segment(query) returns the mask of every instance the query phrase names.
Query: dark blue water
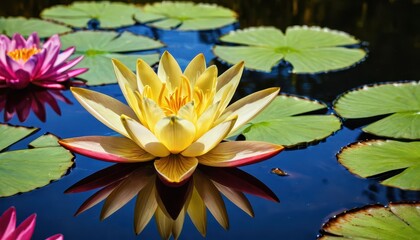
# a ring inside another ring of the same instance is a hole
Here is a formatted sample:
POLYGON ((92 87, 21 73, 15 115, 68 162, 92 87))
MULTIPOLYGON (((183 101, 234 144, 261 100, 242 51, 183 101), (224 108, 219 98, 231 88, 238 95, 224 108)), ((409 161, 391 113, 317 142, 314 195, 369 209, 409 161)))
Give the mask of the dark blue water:
MULTIPOLYGON (((226 232, 208 212, 207 239, 315 239, 322 223, 341 211, 374 203, 386 204, 390 201, 411 200, 420 200, 420 193, 413 191, 405 191, 382 186, 375 180, 361 179, 352 175, 338 163, 335 156, 340 149, 346 145, 372 136, 361 135, 361 128, 349 129, 345 124, 340 131, 323 141, 305 148, 287 150, 268 160, 257 164, 241 168, 262 181, 279 197, 280 204, 253 196, 248 195, 256 216, 252 218, 225 199, 230 222, 230 229, 226 232), (270 173, 271 168, 278 167, 289 173, 289 177, 281 177, 270 173)), ((236 99, 260 89, 279 85, 284 93, 290 93, 317 99, 330 104, 337 95, 354 87, 368 83, 414 79, 418 78, 419 51, 418 34, 415 30, 415 16, 412 11, 393 13, 392 9, 394 5, 381 3, 376 5, 370 4, 364 14, 360 7, 355 14, 360 17, 364 16, 364 26, 360 25, 359 18, 347 18, 346 14, 331 13, 330 21, 318 23, 332 28, 346 31, 368 42, 369 55, 365 61, 349 69, 332 73, 315 75, 292 75, 281 69, 276 69, 270 74, 245 71, 236 99), (375 24, 381 11, 388 16, 383 25, 375 24)), ((74 194, 63 194, 64 190, 83 178, 111 164, 76 155, 76 165, 65 177, 45 187, 26 193, 0 199, 0 213, 12 205, 17 208, 19 222, 34 212, 38 214, 34 239, 43 239, 56 233, 63 233, 66 239, 159 239, 154 219, 139 236, 135 236, 133 228, 134 201, 130 202, 106 220, 99 221, 101 204, 76 217, 72 217, 77 209, 93 192, 74 194)), ((19 125, 38 127, 42 129, 29 139, 34 139, 47 131, 64 138, 93 135, 116 135, 113 131, 103 125, 82 108, 69 91, 62 92, 74 104, 69 104, 59 101, 61 115, 56 114, 48 105, 46 122, 40 121, 32 112, 23 124, 15 116, 9 123, 19 125)), ((178 61, 182 68, 198 53, 203 52, 208 62, 217 64, 221 73, 229 67, 214 59, 211 49, 213 42, 220 36, 235 26, 231 26, 218 31, 194 32, 154 31, 142 28, 131 28, 127 30, 145 32, 159 38, 168 45, 164 50, 169 50, 178 61)), ((198 239, 202 238, 187 216, 180 239, 198 239)), ((124 101, 117 84, 89 88, 124 101)), ((289 25, 302 24, 303 19, 291 17, 288 21, 289 25)), ((25 148, 29 140, 13 145, 11 149, 25 148)))

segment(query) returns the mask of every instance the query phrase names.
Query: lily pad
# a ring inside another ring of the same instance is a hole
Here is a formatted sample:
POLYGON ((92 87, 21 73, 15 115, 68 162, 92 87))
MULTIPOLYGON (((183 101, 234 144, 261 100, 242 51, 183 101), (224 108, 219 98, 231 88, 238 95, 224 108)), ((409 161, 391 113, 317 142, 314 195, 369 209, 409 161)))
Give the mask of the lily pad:
POLYGON ((387 137, 409 139, 420 139, 420 81, 414 82, 396 83, 391 83, 379 85, 367 86, 348 92, 339 97, 334 104, 334 108, 337 113, 344 118, 352 119, 357 118, 364 118, 392 114, 382 119, 363 128, 362 130, 369 133, 381 136, 387 137))
POLYGON ((321 231, 323 235, 318 238, 323 240, 332 239, 375 239, 382 240, 405 239, 420 239, 420 203, 391 203, 387 206, 378 205, 371 205, 345 212, 342 213, 328 221, 323 227, 321 231))
POLYGON ((49 19, 66 24, 73 27, 84 28, 88 26, 88 22, 93 19, 98 20, 100 24, 100 28, 115 28, 123 26, 134 25, 133 14, 140 10, 134 4, 128 4, 120 2, 114 2, 102 1, 100 2, 76 2, 70 5, 58 5, 42 10, 41 17, 45 19, 49 19))
POLYGON ((324 139, 341 128, 341 122, 335 115, 299 115, 306 113, 327 108, 325 104, 307 99, 281 94, 272 103, 255 118, 248 123, 241 131, 247 140, 253 140, 270 142, 290 147, 300 144, 309 143, 313 141, 324 139))
POLYGON ((355 175, 365 178, 395 171, 400 173, 392 175, 390 174, 386 175, 387 179, 382 181, 381 184, 398 188, 412 190, 420 190, 420 142, 404 142, 389 140, 373 140, 352 144, 344 148, 343 148, 337 156, 339 162, 355 175))
POLYGON ((141 58, 149 64, 153 64, 159 61, 159 54, 155 53, 143 53, 139 51, 156 49, 164 46, 161 42, 142 36, 135 35, 128 32, 123 32, 120 36, 117 32, 93 31, 78 31, 78 32, 67 34, 61 37, 62 47, 64 49, 71 46, 76 46, 76 51, 75 56, 84 55, 84 59, 78 64, 78 67, 90 69, 77 77, 87 80, 87 84, 92 86, 97 85, 115 83, 117 82, 111 60, 113 58, 118 59, 131 69, 135 71, 136 59, 141 58), (128 54, 126 52, 136 52, 128 54))
POLYGON ((66 32, 71 31, 71 29, 67 27, 61 25, 46 21, 32 18, 28 19, 21 17, 10 17, 6 18, 0 17, 0 33, 6 35, 11 36, 15 33, 18 33, 26 37, 34 32, 38 33, 39 37, 44 38, 51 36, 55 34, 58 34, 66 32))
POLYGON ((162 29, 175 29, 183 31, 192 30, 205 30, 216 29, 236 22, 236 13, 229 9, 212 4, 207 4, 201 3, 197 4, 192 2, 158 2, 160 3, 148 4, 142 10, 135 14, 135 19, 149 26, 162 29))
POLYGON ((351 66, 365 58, 366 54, 364 50, 356 48, 348 48, 347 46, 355 46, 361 42, 346 33, 325 28, 301 26, 293 26, 287 28, 285 34, 273 27, 253 27, 246 29, 234 31, 220 38, 220 41, 231 44, 239 44, 236 46, 226 46, 218 45, 214 47, 213 51, 216 56, 229 63, 233 64, 243 60, 246 68, 268 72, 282 60, 289 62, 293 68, 292 73, 315 73, 324 72, 346 68, 351 66))
MULTIPOLYGON (((46 185, 53 181, 62 177, 72 167, 74 156, 67 150, 62 147, 57 143, 58 138, 51 134, 46 134, 36 139, 29 144, 31 148, 20 150, 6 151, 0 152, 0 197, 10 196, 15 194, 29 191, 46 185)), ((0 124, 0 149, 3 150, 12 144, 23 139, 39 129, 33 128, 29 128, 0 124)))

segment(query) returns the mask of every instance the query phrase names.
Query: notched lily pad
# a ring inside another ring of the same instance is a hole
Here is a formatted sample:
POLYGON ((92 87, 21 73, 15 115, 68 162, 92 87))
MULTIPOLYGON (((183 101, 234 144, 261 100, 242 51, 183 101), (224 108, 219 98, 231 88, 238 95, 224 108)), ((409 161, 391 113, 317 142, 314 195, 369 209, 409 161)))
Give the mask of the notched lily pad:
POLYGON ((84 55, 84 59, 77 66, 90 69, 77 77, 87 80, 87 85, 91 86, 96 85, 108 84, 117 82, 111 60, 114 58, 119 60, 131 69, 135 71, 136 61, 139 57, 151 65, 159 61, 159 54, 155 53, 143 53, 139 51, 156 49, 164 46, 161 42, 142 36, 135 35, 128 32, 123 32, 120 36, 117 32, 85 31, 78 31, 78 32, 67 34, 61 37, 62 47, 64 49, 71 46, 76 46, 76 51, 75 56, 84 55), (128 51, 132 53, 127 54, 128 51))
POLYGON ((66 24, 73 27, 84 28, 88 26, 89 21, 94 20, 98 20, 101 28, 115 28, 134 24, 133 16, 135 12, 140 11, 135 5, 119 2, 114 2, 103 1, 99 2, 76 2, 70 5, 58 5, 42 10, 41 17, 45 19, 49 19, 66 24))
POLYGON ((364 86, 358 89, 350 91, 342 95, 335 101, 334 110, 341 116, 348 119, 363 118, 385 115, 390 115, 361 129, 365 132, 380 136, 415 140, 420 138, 420 81, 413 81, 411 82, 389 83, 380 85, 364 86))
POLYGON ((378 205, 371 205, 341 213, 335 217, 331 218, 328 222, 324 224, 321 230, 322 235, 317 238, 324 240, 331 239, 378 239, 382 240, 405 239, 420 239, 420 205, 419 201, 414 203, 391 203, 387 206, 378 205))
POLYGON ((381 184, 408 190, 420 190, 420 141, 410 142, 402 142, 390 140, 373 140, 352 144, 344 148, 343 148, 337 156, 339 162, 354 174, 364 178, 381 175, 385 175, 381 178, 387 178, 381 182, 381 184))
POLYGON ((149 26, 162 29, 175 29, 183 31, 192 30, 208 30, 220 28, 236 22, 236 13, 229 9, 212 4, 197 3, 189 2, 158 2, 160 3, 148 4, 142 10, 135 14, 135 19, 142 23, 144 23, 149 26))
POLYGON ((0 33, 6 35, 11 36, 15 33, 18 33, 26 37, 33 33, 33 32, 37 32, 39 37, 44 38, 49 37, 55 34, 58 34, 66 32, 71 31, 71 29, 67 27, 47 21, 39 19, 32 18, 28 19, 21 17, 7 17, 9 18, 0 17, 0 33))
POLYGON ((247 140, 251 140, 264 141, 279 144, 288 147, 292 147, 296 145, 308 143, 326 138, 341 128, 341 122, 335 115, 300 115, 303 114, 327 108, 326 105, 317 101, 281 94, 264 110, 239 131, 245 136, 247 140))
POLYGON ((4 150, 0 153, 0 197, 10 196, 18 193, 27 192, 46 185, 53 181, 58 179, 65 175, 72 166, 74 156, 67 150, 60 146, 57 142, 58 138, 51 134, 41 136, 33 141, 29 145, 29 149, 16 150, 10 151, 4 151, 9 146, 27 137, 39 129, 35 128, 29 128, 0 124, 0 150, 4 150))
POLYGON ((245 61, 245 67, 249 69, 269 72, 283 60, 289 62, 293 68, 292 73, 316 73, 342 69, 347 68, 351 66, 365 58, 366 54, 365 50, 355 48, 361 42, 346 33, 325 28, 301 26, 293 26, 287 28, 285 34, 281 31, 273 27, 253 27, 232 32, 220 38, 221 41, 230 44, 237 44, 237 46, 230 46, 218 45, 213 48, 214 54, 221 59, 231 64, 234 64, 240 61, 245 61))

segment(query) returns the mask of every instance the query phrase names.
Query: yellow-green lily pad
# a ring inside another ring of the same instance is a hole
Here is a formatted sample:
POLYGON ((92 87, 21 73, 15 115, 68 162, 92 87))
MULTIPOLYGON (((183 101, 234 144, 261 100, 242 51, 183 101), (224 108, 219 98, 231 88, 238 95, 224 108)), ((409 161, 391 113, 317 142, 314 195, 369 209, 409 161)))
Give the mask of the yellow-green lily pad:
POLYGON ((136 22, 133 19, 134 13, 140 9, 135 6, 136 5, 118 2, 99 1, 101 2, 75 2, 70 5, 58 5, 42 10, 41 17, 45 19, 50 19, 73 27, 84 28, 88 26, 88 22, 93 19, 99 21, 100 27, 104 29, 109 28, 114 28, 132 25, 136 22))
POLYGON ((134 71, 137 59, 140 58, 151 65, 158 62, 159 58, 159 53, 144 53, 140 51, 153 50, 164 46, 161 42, 142 36, 132 34, 128 32, 123 32, 120 36, 117 32, 94 31, 80 31, 68 34, 61 37, 62 47, 64 49, 71 46, 76 46, 75 56, 83 55, 84 59, 78 64, 78 67, 90 69, 88 71, 78 76, 78 78, 87 80, 87 85, 91 86, 96 85, 108 84, 117 82, 111 60, 114 58, 119 60, 134 71))
POLYGON ((366 54, 364 50, 353 47, 360 43, 360 41, 346 33, 325 28, 301 26, 294 26, 286 28, 285 33, 273 27, 255 27, 234 31, 220 38, 221 41, 231 45, 216 45, 213 50, 215 55, 227 63, 234 64, 240 61, 245 61, 245 67, 249 69, 269 72, 283 60, 289 62, 292 66, 293 73, 315 73, 324 72, 346 68, 351 66, 365 58, 366 54), (238 44, 232 47, 231 44, 238 44), (347 48, 351 45, 353 48, 347 48))
POLYGON ((335 101, 334 108, 337 113, 344 118, 350 119, 371 117, 392 114, 361 129, 365 132, 380 136, 413 140, 420 139, 420 81, 411 81, 413 82, 395 83, 391 83, 369 86, 364 86, 358 89, 350 91, 342 95, 335 101))
POLYGON ((171 2, 162 2, 145 5, 142 10, 135 14, 135 19, 142 23, 144 23, 149 26, 161 29, 176 29, 181 31, 196 30, 208 30, 220 28, 236 22, 236 13, 229 9, 213 4, 198 3, 198 4, 191 2, 171 2))
POLYGON ((29 144, 30 148, 21 150, 5 151, 7 147, 27 137, 39 129, 35 128, 29 128, 0 124, 0 197, 5 197, 29 191, 46 185, 53 181, 58 179, 65 175, 72 166, 74 156, 67 150, 62 147, 57 143, 58 139, 53 134, 48 134, 41 136, 33 141, 29 144))
POLYGON ((352 144, 342 149, 337 156, 339 162, 351 172, 356 175, 365 178, 376 176, 380 174, 386 174, 391 172, 398 173, 385 175, 386 179, 380 183, 384 185, 409 190, 420 190, 420 141, 408 142, 403 142, 391 140, 371 140, 352 144))
POLYGON ((322 240, 337 239, 375 239, 380 240, 409 239, 420 239, 420 203, 416 202, 417 203, 391 203, 387 206, 383 206, 378 204, 374 205, 370 205, 360 208, 341 213, 334 217, 324 224, 321 231, 322 235, 317 238, 322 240))
POLYGON ((28 19, 21 17, 7 17, 9 18, 0 17, 0 33, 6 35, 11 36, 16 33, 18 33, 26 37, 33 33, 33 32, 37 32, 38 36, 42 38, 45 38, 53 35, 71 31, 71 29, 67 27, 47 21, 39 19, 32 18, 28 19))
POLYGON ((300 115, 302 114, 324 109, 327 109, 326 105, 320 102, 288 95, 281 94, 265 109, 255 118, 250 121, 240 132, 249 140, 264 141, 279 144, 288 147, 324 139, 341 128, 341 122, 335 115, 324 115, 320 114, 312 115, 300 115))

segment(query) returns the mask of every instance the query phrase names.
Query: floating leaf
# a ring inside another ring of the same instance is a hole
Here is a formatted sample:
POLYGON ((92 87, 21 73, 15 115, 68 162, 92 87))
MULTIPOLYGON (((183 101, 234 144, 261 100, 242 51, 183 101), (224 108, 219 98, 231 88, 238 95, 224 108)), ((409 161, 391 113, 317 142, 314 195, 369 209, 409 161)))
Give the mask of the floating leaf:
POLYGON ((363 118, 393 114, 363 128, 362 130, 369 133, 381 136, 396 138, 413 139, 420 139, 420 82, 419 82, 392 83, 370 86, 366 86, 346 93, 339 97, 334 104, 334 108, 337 113, 344 118, 363 118))
POLYGON ((230 33, 220 38, 221 41, 228 43, 241 44, 238 46, 223 46, 219 45, 214 47, 214 54, 226 62, 233 64, 238 62, 244 60, 246 68, 269 72, 275 66, 283 59, 293 65, 293 73, 317 73, 346 68, 362 60, 366 54, 364 50, 344 47, 359 44, 359 41, 346 33, 318 27, 296 26, 286 28, 285 34, 273 27, 262 27, 239 30, 230 33))
POLYGON ((149 4, 144 7, 142 11, 135 14, 135 19, 152 27, 163 29, 171 29, 175 28, 182 31, 191 30, 206 30, 219 28, 236 22, 236 13, 229 9, 212 4, 207 4, 201 3, 197 4, 192 2, 161 2, 159 3, 149 4))
POLYGON ((309 115, 295 116, 297 115, 314 111, 326 108, 326 105, 316 101, 285 95, 279 95, 272 103, 255 118, 252 120, 243 128, 242 133, 248 140, 264 141, 283 145, 289 147, 300 144, 307 143, 325 138, 341 128, 341 123, 339 119, 333 115, 309 115))
POLYGON ((33 32, 37 32, 39 37, 44 38, 51 36, 55 34, 58 34, 66 32, 71 31, 71 29, 67 27, 50 22, 38 19, 30 18, 31 19, 26 19, 22 17, 12 17, 6 18, 0 17, 0 33, 6 35, 11 36, 15 33, 19 33, 26 37, 33 33, 33 32))
POLYGON ((330 239, 379 239, 383 240, 404 239, 420 239, 420 203, 391 203, 386 207, 378 204, 376 205, 371 205, 345 212, 342 213, 325 223, 321 231, 323 235, 318 238, 323 240, 330 239))
MULTIPOLYGON (((0 197, 10 196, 18 193, 25 192, 47 185, 52 181, 58 179, 64 175, 73 164, 73 156, 69 151, 58 145, 56 137, 51 134, 47 134, 38 138, 29 144, 32 148, 29 149, 0 152, 0 197)), ((17 127, 8 125, 0 124, 0 150, 26 137, 38 129, 32 128, 17 127)))
POLYGON ((420 142, 403 142, 387 140, 388 141, 378 140, 373 140, 352 144, 344 148, 343 148, 337 156, 340 163, 346 167, 349 171, 361 177, 365 178, 391 172, 397 170, 401 172, 395 175, 388 174, 387 179, 381 182, 384 185, 412 190, 420 190, 420 142))
POLYGON ((80 78, 87 80, 89 85, 97 85, 113 83, 117 83, 115 76, 111 60, 113 58, 118 59, 131 69, 135 71, 136 59, 141 58, 149 64, 153 64, 157 62, 160 54, 154 53, 150 54, 138 53, 138 51, 155 49, 164 46, 159 42, 143 36, 139 36, 128 32, 125 32, 120 35, 114 32, 88 31, 78 31, 78 32, 67 34, 61 37, 62 45, 63 50, 64 49, 75 44, 76 48, 75 56, 84 55, 84 59, 79 63, 78 67, 85 68, 90 68, 87 72, 78 76, 80 78), (137 51, 133 54, 122 54, 122 52, 132 52, 137 51))
POLYGON ((45 19, 49 19, 75 27, 83 28, 87 26, 89 21, 93 19, 100 21, 100 28, 115 28, 123 26, 134 25, 133 14, 140 9, 133 5, 120 2, 114 2, 102 1, 100 2, 76 2, 70 5, 58 5, 42 10, 41 17, 45 19))

